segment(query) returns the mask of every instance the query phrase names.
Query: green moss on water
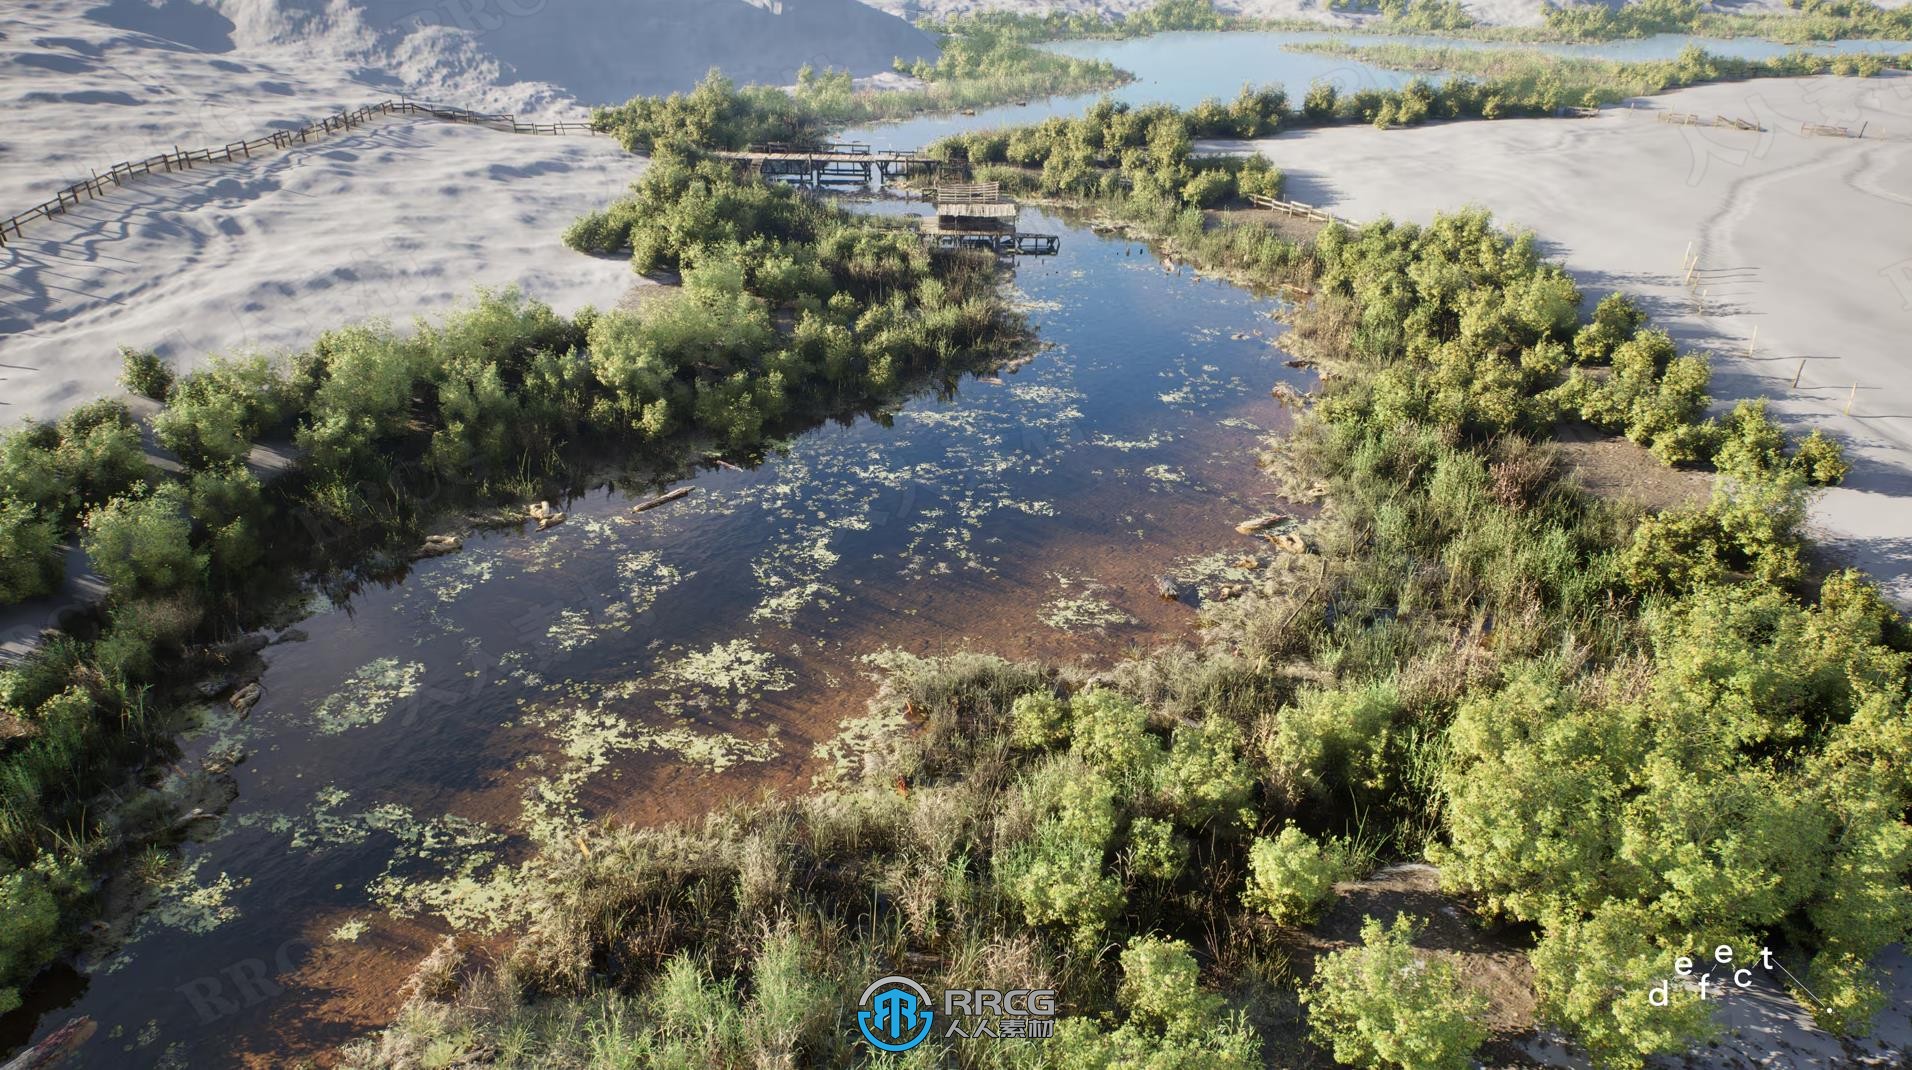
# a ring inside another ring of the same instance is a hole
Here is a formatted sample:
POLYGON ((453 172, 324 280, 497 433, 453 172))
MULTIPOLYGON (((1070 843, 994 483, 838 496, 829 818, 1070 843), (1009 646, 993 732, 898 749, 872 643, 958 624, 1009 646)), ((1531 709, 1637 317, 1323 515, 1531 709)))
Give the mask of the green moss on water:
POLYGON ((387 657, 375 660, 354 671, 339 690, 329 695, 314 707, 311 717, 322 735, 334 735, 382 721, 396 704, 416 692, 425 672, 424 663, 387 657))

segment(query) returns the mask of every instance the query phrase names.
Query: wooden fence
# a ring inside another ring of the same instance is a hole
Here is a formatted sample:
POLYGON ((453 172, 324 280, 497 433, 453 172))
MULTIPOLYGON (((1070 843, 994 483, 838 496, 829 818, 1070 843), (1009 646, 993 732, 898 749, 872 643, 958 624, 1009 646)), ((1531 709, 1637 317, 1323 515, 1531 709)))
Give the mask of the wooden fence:
POLYGON ((1670 124, 1729 128, 1752 132, 1763 132, 1763 127, 1756 122, 1717 115, 1709 119, 1695 114, 1667 112, 1657 112, 1657 121, 1670 124))
POLYGON ((1856 133, 1848 127, 1823 124, 1807 123, 1802 123, 1801 130, 1802 136, 1828 136, 1846 138, 1863 138, 1865 129, 1869 122, 1862 125, 1856 133))
POLYGON ((1354 221, 1298 201, 1289 201, 1253 194, 1249 194, 1247 199, 1255 206, 1318 222, 1339 224, 1351 227, 1360 226, 1354 221))
POLYGON ((360 126, 376 117, 403 114, 426 115, 436 119, 480 125, 509 132, 544 135, 595 134, 589 123, 576 122, 543 124, 520 123, 512 114, 479 113, 459 108, 406 99, 382 101, 318 120, 298 129, 278 130, 254 139, 229 143, 218 148, 180 149, 139 160, 123 162, 58 190, 53 198, 6 219, 0 219, 0 247, 21 236, 21 223, 36 219, 51 219, 86 200, 95 199, 137 177, 191 169, 196 165, 229 162, 267 151, 280 150, 360 126))

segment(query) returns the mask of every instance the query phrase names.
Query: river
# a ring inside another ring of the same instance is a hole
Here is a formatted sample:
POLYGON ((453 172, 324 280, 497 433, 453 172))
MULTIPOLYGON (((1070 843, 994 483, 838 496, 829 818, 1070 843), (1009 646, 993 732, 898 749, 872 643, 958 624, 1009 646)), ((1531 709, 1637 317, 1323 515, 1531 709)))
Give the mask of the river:
MULTIPOLYGON (((1022 260, 1009 283, 1043 343, 1026 367, 915 398, 893 413, 804 432, 749 471, 713 468, 688 481, 690 496, 642 514, 629 507, 658 487, 605 488, 570 503, 563 525, 471 536, 459 553, 419 563, 403 580, 333 604, 318 597, 296 634, 265 649, 264 700, 243 719, 217 708, 187 745, 176 775, 229 767, 236 798, 170 865, 161 897, 115 954, 40 990, 3 1033, 14 1042, 84 1014, 100 1025, 83 1061, 97 1067, 274 1066, 330 1047, 390 1018, 402 977, 445 931, 504 939, 513 918, 515 865, 538 846, 562 850, 583 822, 685 818, 767 789, 802 788, 846 757, 857 733, 900 729, 860 724, 878 652, 984 650, 1014 657, 1101 662, 1192 631, 1196 593, 1172 603, 1155 594, 1153 577, 1170 574, 1191 592, 1253 577, 1241 562, 1267 550, 1230 527, 1276 503, 1253 460, 1258 440, 1284 426, 1271 384, 1309 385, 1276 348, 1275 302, 1162 264, 1138 244, 1028 209, 1022 227, 1062 235, 1060 256, 1022 260)), ((1295 97, 1319 77, 1350 88, 1399 84, 1405 75, 1280 47, 1329 34, 1243 33, 1064 43, 1057 50, 1107 59, 1139 75, 1117 98, 1190 104, 1251 82, 1284 84, 1295 97)), ((852 139, 911 148, 948 132, 1078 112, 1097 94, 849 131, 852 139)), ((1554 49, 1624 59, 1675 54, 1685 38, 1554 49)), ((1741 56, 1786 49, 1743 39, 1706 45, 1741 56)))

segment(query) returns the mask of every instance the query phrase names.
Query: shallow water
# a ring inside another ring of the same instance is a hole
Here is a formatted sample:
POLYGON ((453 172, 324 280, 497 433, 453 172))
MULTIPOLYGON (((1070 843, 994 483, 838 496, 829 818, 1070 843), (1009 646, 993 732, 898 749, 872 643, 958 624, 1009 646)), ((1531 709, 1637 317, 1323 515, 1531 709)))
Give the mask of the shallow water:
POLYGON ((267 648, 266 697, 245 721, 217 717, 179 765, 242 750, 237 799, 205 840, 183 848, 174 885, 119 955, 97 966, 80 996, 42 1020, 42 1031, 83 1013, 100 1023, 86 1064, 111 1067, 262 1065, 339 1042, 390 1016, 398 984, 441 932, 509 933, 518 923, 513 867, 535 845, 566 847, 582 823, 607 817, 648 821, 702 814, 726 798, 808 782, 856 753, 838 734, 903 730, 864 723, 871 653, 891 647, 928 655, 970 648, 1017 657, 1106 660, 1193 627, 1194 609, 1158 597, 1151 577, 1171 572, 1191 586, 1250 576, 1233 563, 1259 546, 1230 527, 1273 501, 1252 460, 1257 440, 1283 419, 1267 390, 1279 379, 1307 385, 1274 348, 1273 302, 1164 266, 1139 247, 1026 211, 1024 227, 1063 234, 1061 256, 1021 262, 1013 284, 1046 345, 1031 363, 997 382, 967 379, 952 398, 917 397, 892 417, 812 430, 753 471, 708 471, 688 498, 640 514, 608 491, 573 502, 562 526, 472 537, 460 553, 420 563, 404 581, 319 612, 300 625, 309 638, 267 648))
MULTIPOLYGON (((1074 117, 1105 94, 1136 105, 1161 102, 1187 107, 1209 98, 1232 99, 1244 84, 1282 86, 1296 103, 1317 79, 1333 83, 1342 93, 1397 87, 1418 76, 1438 83, 1439 73, 1395 71, 1339 57, 1287 51, 1287 44, 1339 40, 1353 43, 1486 49, 1535 48, 1554 54, 1633 61, 1675 57, 1687 44, 1696 44, 1713 53, 1744 58, 1765 58, 1800 49, 1753 38, 1715 39, 1665 34, 1637 40, 1573 45, 1526 45, 1487 43, 1435 36, 1386 36, 1322 32, 1187 32, 1124 40, 1066 41, 1045 46, 1072 56, 1104 59, 1136 75, 1135 80, 1110 92, 1036 99, 1026 104, 978 110, 976 115, 937 115, 846 131, 845 139, 898 148, 918 148, 953 133, 1023 124, 1058 115, 1074 117)), ((1912 42, 1843 41, 1804 48, 1822 53, 1912 52, 1912 42)))

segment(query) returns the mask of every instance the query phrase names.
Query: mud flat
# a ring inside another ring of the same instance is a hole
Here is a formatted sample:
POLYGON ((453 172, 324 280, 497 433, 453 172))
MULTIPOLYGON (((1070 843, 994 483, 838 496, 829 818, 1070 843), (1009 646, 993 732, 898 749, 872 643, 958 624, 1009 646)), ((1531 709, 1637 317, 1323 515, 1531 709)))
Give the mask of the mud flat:
POLYGON ((1363 221, 1384 216, 1417 222, 1466 204, 1484 205, 1505 225, 1533 230, 1593 297, 1624 290, 1683 344, 1715 353, 1714 394, 1724 402, 1770 395, 1777 415, 1797 429, 1820 427, 1844 441, 1855 465, 1844 486, 1827 491, 1812 510, 1815 533, 1836 555, 1869 570, 1901 605, 1912 601, 1912 375, 1912 98, 1912 75, 1892 74, 1872 79, 1821 77, 1704 86, 1644 100, 1591 119, 1451 123, 1388 131, 1357 127, 1302 131, 1253 144, 1289 175, 1289 196, 1363 221), (1764 132, 1661 123, 1658 112, 1741 118, 1759 123, 1764 132), (1805 135, 1805 122, 1866 130, 1863 139, 1805 135), (1690 245, 1698 260, 1689 285, 1683 260, 1690 245))

